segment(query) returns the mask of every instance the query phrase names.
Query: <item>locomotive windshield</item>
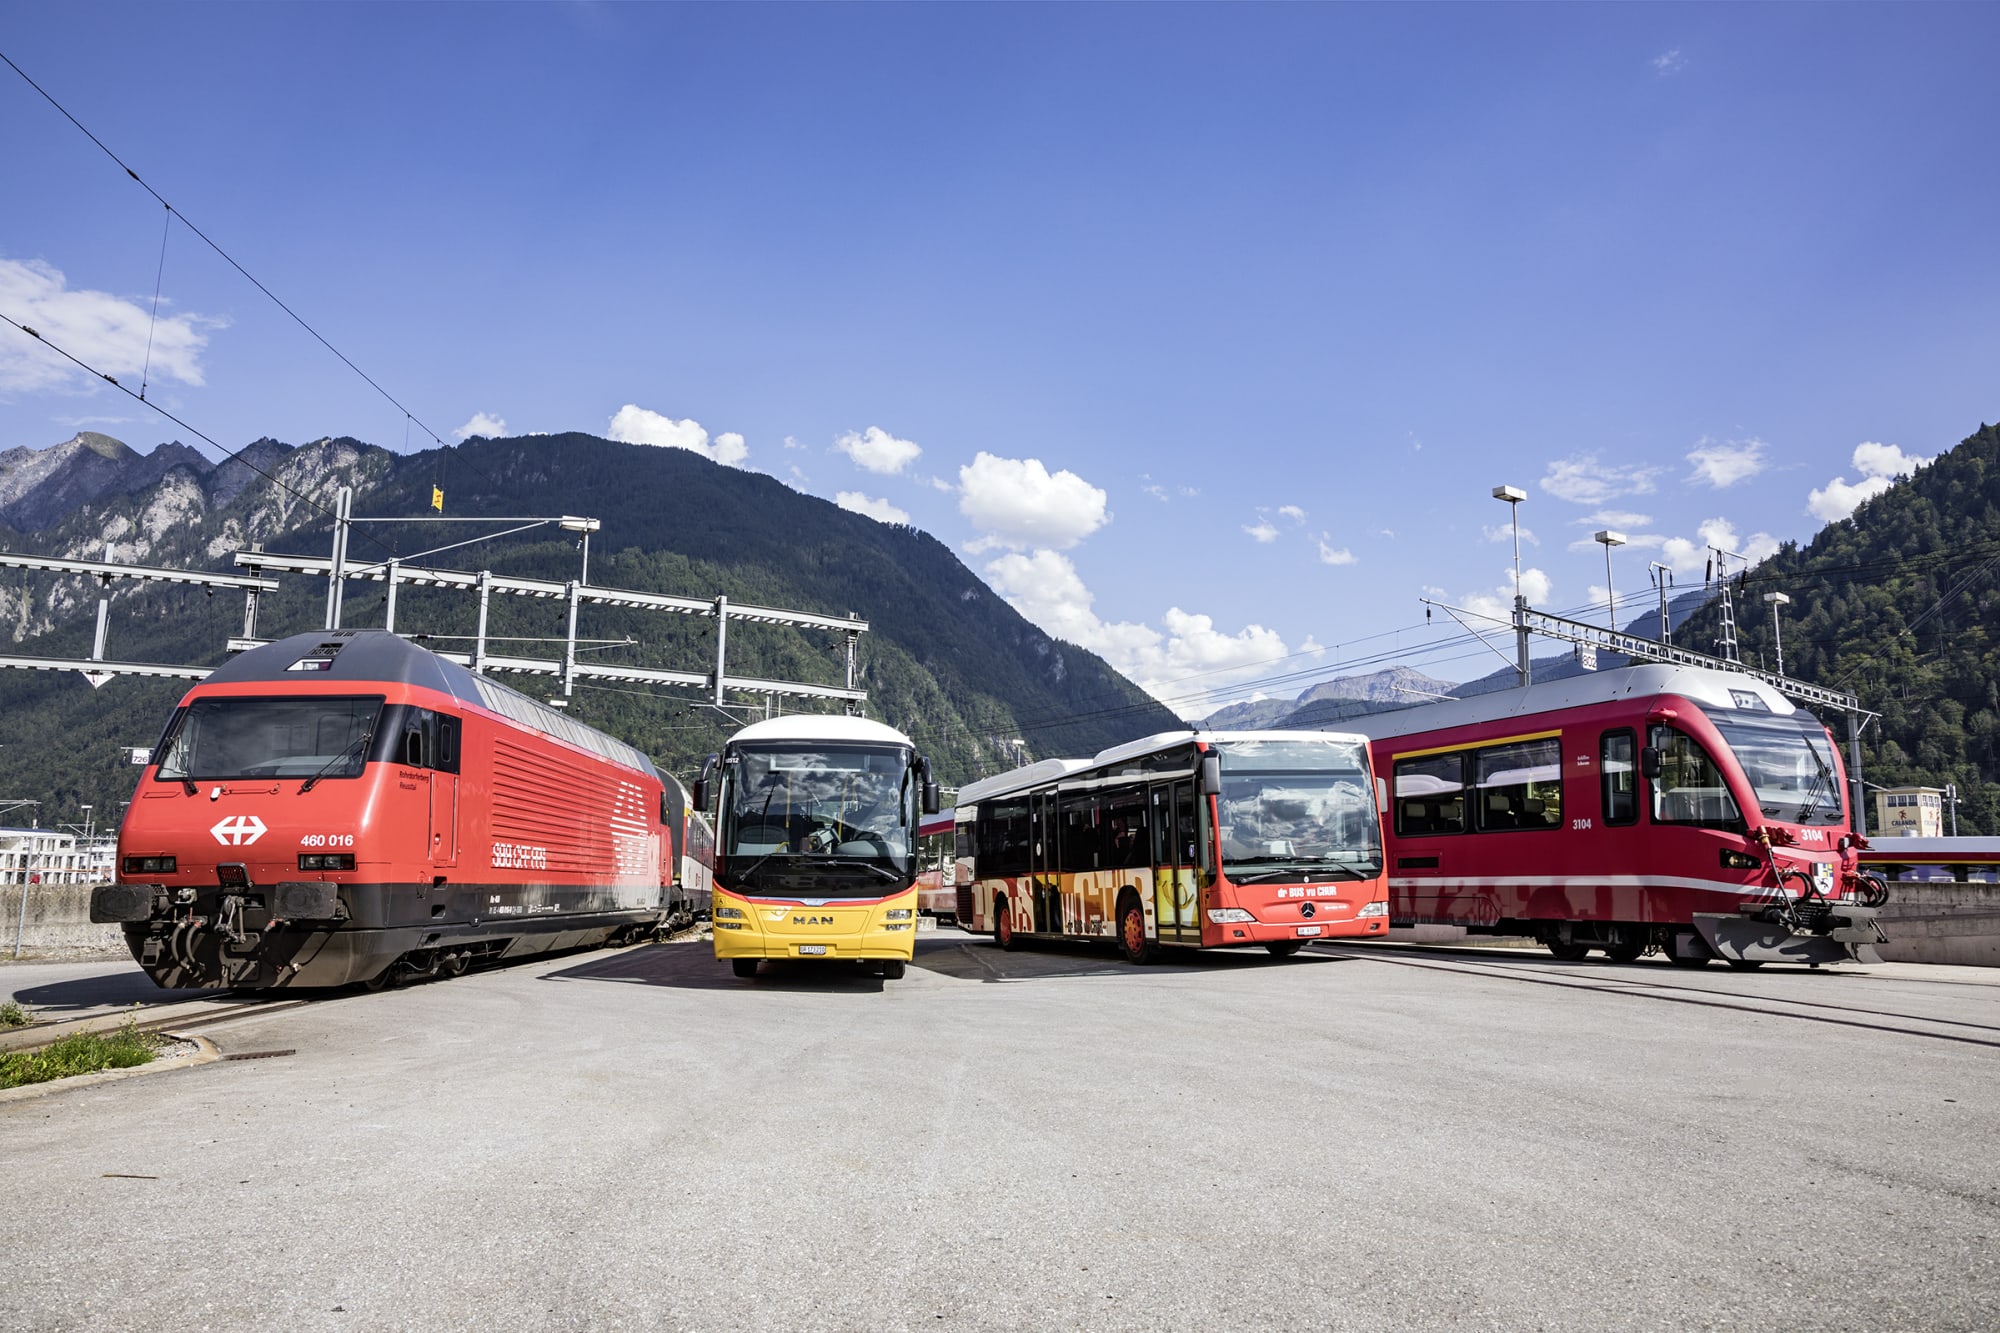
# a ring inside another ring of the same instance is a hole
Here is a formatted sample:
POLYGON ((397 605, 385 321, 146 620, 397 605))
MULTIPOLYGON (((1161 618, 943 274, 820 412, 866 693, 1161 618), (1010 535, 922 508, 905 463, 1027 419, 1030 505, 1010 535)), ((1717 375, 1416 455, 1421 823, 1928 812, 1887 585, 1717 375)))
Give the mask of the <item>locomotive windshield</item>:
POLYGON ((1218 803, 1223 865, 1230 878, 1240 883, 1312 873, 1331 873, 1365 879, 1381 872, 1382 849, 1364 745, 1353 741, 1260 740, 1219 742, 1222 787, 1218 803))
POLYGON ((158 778, 167 781, 262 778, 341 778, 361 775, 368 745, 385 701, 380 697, 297 696, 284 698, 239 698, 211 696, 195 699, 181 712, 161 743, 158 778))
POLYGON ((826 746, 811 748, 741 746, 733 753, 720 837, 729 879, 737 888, 775 893, 810 892, 816 897, 871 897, 907 887, 914 875, 913 845, 919 795, 917 773, 908 750, 888 747, 826 746))
POLYGON ((1845 821, 1844 806, 1830 740, 1821 724, 1804 711, 1787 716, 1732 716, 1713 709, 1709 714, 1741 766, 1763 816, 1789 823, 1837 825, 1845 821))

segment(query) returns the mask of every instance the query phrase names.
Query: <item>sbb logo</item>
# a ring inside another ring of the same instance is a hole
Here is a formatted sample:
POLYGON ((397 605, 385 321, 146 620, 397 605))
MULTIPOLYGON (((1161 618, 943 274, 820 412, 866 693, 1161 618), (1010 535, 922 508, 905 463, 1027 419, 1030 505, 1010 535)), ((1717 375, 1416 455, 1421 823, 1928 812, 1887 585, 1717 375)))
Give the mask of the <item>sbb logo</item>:
POLYGON ((223 819, 209 830, 219 843, 230 846, 241 846, 253 844, 266 833, 266 827, 259 817, 252 815, 241 815, 223 819))

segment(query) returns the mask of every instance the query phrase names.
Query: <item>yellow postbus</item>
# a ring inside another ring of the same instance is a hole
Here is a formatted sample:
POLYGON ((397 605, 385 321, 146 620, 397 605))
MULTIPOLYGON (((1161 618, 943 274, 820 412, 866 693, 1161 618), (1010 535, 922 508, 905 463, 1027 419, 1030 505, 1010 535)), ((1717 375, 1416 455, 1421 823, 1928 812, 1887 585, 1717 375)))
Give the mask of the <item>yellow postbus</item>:
POLYGON ((900 978, 913 955, 917 911, 918 825, 921 814, 937 812, 938 789, 928 763, 905 734, 877 722, 845 716, 803 715, 766 720, 745 727, 705 764, 694 793, 697 805, 717 811, 712 913, 716 957, 730 961, 736 977, 754 978, 763 959, 850 960, 877 963, 885 979, 900 978))

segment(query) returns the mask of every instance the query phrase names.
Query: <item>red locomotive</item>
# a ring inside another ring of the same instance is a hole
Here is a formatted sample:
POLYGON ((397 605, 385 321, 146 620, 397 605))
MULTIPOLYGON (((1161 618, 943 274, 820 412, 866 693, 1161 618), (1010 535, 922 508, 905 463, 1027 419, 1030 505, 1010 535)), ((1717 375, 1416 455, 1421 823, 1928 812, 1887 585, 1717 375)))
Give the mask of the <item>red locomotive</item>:
POLYGON ((162 987, 319 987, 457 974, 475 963, 629 939, 654 931, 691 906, 676 886, 667 828, 677 814, 651 761, 632 747, 385 631, 341 630, 301 634, 241 654, 189 691, 169 721, 119 831, 119 882, 94 891, 91 919, 122 923, 135 958, 162 987))

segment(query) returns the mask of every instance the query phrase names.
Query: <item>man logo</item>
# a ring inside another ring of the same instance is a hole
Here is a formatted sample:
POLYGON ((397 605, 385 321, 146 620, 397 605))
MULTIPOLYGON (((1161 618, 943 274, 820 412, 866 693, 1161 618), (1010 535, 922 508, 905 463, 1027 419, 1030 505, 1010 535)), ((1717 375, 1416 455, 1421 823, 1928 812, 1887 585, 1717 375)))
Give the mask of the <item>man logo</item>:
POLYGON ((221 820, 210 831, 220 844, 231 846, 244 846, 253 844, 261 838, 267 830, 260 818, 254 815, 239 815, 221 820))
POLYGON ((820 917, 794 916, 791 924, 808 926, 831 925, 836 924, 832 916, 820 917))

